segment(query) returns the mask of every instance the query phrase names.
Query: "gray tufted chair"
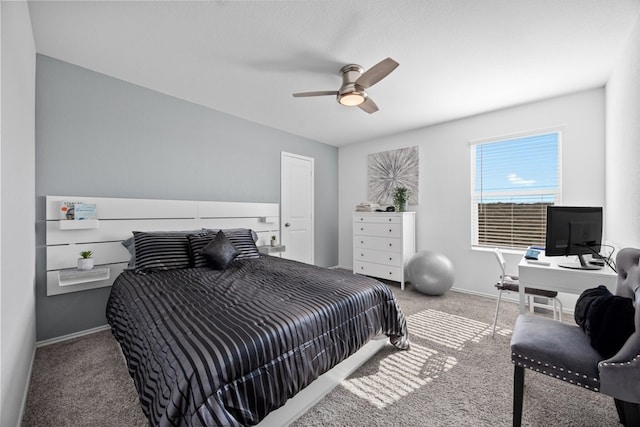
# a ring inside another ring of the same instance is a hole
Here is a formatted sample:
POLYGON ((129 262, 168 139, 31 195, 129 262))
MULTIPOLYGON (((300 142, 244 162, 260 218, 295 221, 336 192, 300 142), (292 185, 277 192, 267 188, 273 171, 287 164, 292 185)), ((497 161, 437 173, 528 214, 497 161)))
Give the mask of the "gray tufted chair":
POLYGON ((616 295, 634 299, 635 313, 635 331, 627 340, 623 347, 611 358, 604 360, 592 347, 589 339, 579 326, 534 316, 520 315, 516 321, 511 342, 512 361, 515 365, 514 378, 513 426, 521 426, 525 367, 587 389, 595 392, 599 392, 613 397, 622 424, 626 426, 640 426, 640 305, 640 249, 632 248, 625 248, 618 253, 616 260, 618 275, 616 290, 616 295))

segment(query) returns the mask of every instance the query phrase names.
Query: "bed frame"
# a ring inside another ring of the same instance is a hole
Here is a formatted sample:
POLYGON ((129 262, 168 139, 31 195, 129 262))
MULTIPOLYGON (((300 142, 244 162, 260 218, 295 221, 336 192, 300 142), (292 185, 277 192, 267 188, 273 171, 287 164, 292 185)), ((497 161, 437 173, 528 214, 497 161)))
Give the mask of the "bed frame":
POLYGON ((355 353, 325 373, 320 376, 308 386, 286 402, 285 405, 267 415, 258 425, 258 427, 281 427, 289 425, 317 403, 333 389, 372 357, 385 346, 389 345, 389 338, 381 334, 367 343, 355 353))
MULTIPOLYGON (((47 296, 110 286, 121 271, 127 267, 131 255, 120 242, 132 236, 131 231, 192 230, 203 228, 250 228, 257 232, 258 238, 257 245, 267 245, 272 235, 280 236, 279 204, 270 203, 200 201, 88 197, 74 196, 46 196, 46 240, 47 296), (97 272, 108 267, 109 275, 105 278, 86 276, 86 282, 82 279, 66 280, 65 272, 75 270, 79 251, 93 250, 97 272), (60 202, 96 203, 97 220, 64 220, 60 218, 60 202)), ((372 340, 350 357, 319 377, 306 388, 287 401, 284 406, 270 413, 258 426, 265 427, 286 426, 298 418, 386 345, 390 345, 385 335, 372 340)))
POLYGON ((258 233, 257 245, 267 245, 271 236, 280 234, 279 203, 226 202, 146 199, 110 198, 69 196, 46 196, 46 252, 47 296, 110 286, 121 271, 128 266, 130 254, 120 242, 132 236, 132 231, 195 230, 202 228, 251 228, 258 233), (65 220, 60 218, 60 202, 79 202, 96 204, 97 220, 65 220), (92 250, 95 266, 94 271, 85 273, 75 271, 80 251, 92 250))

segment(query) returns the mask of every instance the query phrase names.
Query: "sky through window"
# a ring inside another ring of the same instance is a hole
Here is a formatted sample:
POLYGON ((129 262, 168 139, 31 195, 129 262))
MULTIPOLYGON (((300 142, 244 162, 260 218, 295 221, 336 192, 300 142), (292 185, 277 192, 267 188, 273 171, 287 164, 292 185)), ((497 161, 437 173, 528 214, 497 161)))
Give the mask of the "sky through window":
POLYGON ((549 201, 553 203, 553 197, 546 196, 541 198, 541 193, 555 192, 558 187, 558 154, 559 132, 547 133, 476 145, 476 166, 475 193, 482 193, 482 201, 489 202, 511 201, 511 196, 517 193, 519 202, 525 202, 523 193, 531 193, 531 202, 549 201))

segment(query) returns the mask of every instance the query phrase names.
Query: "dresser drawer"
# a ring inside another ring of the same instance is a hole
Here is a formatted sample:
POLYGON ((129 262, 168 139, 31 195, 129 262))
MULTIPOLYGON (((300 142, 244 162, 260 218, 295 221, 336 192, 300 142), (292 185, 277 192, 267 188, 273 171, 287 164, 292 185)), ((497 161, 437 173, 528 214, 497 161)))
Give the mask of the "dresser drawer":
POLYGON ((359 274, 382 278, 399 282, 403 280, 403 272, 401 267, 386 266, 384 265, 372 263, 356 261, 354 264, 354 272, 359 274))
POLYGON ((353 229, 355 235, 364 235, 386 237, 390 237, 401 238, 401 224, 391 223, 387 224, 377 223, 358 223, 354 225, 354 231, 353 229))
POLYGON ((369 262, 386 265, 397 266, 401 266, 403 263, 402 258, 400 252, 395 252, 374 250, 362 248, 357 248, 354 252, 355 257, 355 261, 360 261, 369 262))
POLYGON ((354 237, 354 249, 357 250, 357 248, 371 249, 385 251, 400 252, 402 248, 402 240, 397 238, 393 238, 368 236, 363 236, 359 235, 354 237))
POLYGON ((402 221, 402 217, 397 215, 391 216, 383 214, 369 215, 357 215, 357 214, 353 216, 354 225, 356 223, 384 223, 389 224, 391 223, 396 224, 400 224, 402 221))

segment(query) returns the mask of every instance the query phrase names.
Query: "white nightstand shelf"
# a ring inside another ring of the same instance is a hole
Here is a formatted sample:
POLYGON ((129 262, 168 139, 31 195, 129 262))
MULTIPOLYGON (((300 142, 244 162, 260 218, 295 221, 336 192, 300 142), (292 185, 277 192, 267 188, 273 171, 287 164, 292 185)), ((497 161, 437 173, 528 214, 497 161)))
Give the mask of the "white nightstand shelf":
POLYGON ((58 273, 59 286, 69 286, 84 283, 108 280, 110 276, 110 266, 96 266, 91 270, 87 270, 69 269, 59 270, 58 273))
POLYGON ((83 220, 59 220, 59 226, 60 230, 70 230, 91 229, 95 229, 99 228, 99 221, 96 219, 87 219, 83 220))
POLYGON ((286 251, 286 249, 285 245, 277 245, 273 246, 269 245, 261 245, 263 246, 258 246, 258 249, 260 253, 269 255, 272 254, 281 253, 286 251))
POLYGON ((261 217, 260 216, 259 221, 263 223, 267 223, 271 224, 276 223, 279 219, 280 218, 276 216, 272 216, 270 217, 261 217))

